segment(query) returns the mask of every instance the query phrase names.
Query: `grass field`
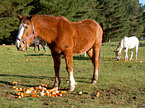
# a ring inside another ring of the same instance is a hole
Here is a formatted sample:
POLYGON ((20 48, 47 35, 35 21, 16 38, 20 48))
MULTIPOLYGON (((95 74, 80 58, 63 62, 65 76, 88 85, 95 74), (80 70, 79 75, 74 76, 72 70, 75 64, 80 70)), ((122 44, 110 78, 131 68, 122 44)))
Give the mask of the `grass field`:
MULTIPOLYGON (((33 87, 38 86, 42 84, 46 84, 50 87, 52 87, 54 82, 53 60, 49 51, 45 52, 41 49, 41 52, 33 52, 33 48, 29 48, 29 52, 19 51, 16 50, 15 46, 11 45, 12 46, 0 46, 0 103, 0 108, 41 108, 54 107, 61 108, 65 107, 72 108, 78 107, 82 108, 86 108, 90 107, 92 108, 101 107, 105 107, 109 108, 114 107, 118 108, 119 107, 127 107, 136 108, 145 107, 145 47, 139 47, 139 52, 138 59, 139 60, 135 61, 135 56, 133 56, 133 60, 131 61, 124 62, 124 52, 122 52, 122 57, 121 61, 116 61, 114 50, 117 48, 113 46, 102 46, 102 53, 101 72, 99 72, 99 79, 96 85, 91 84, 91 81, 93 73, 93 69, 92 64, 88 57, 81 57, 78 55, 74 55, 73 68, 74 66, 74 75, 77 85, 73 92, 68 92, 61 97, 55 98, 57 97, 36 97, 38 98, 30 97, 26 97, 19 99, 14 97, 15 92, 12 88, 11 82, 15 81, 18 82, 18 87, 33 87), (98 97, 95 96, 96 92, 100 92, 100 96, 98 97), (82 95, 77 94, 82 90, 82 95)), ((64 88, 68 87, 68 75, 65 69, 65 63, 64 58, 62 58, 61 73, 60 72, 61 79, 61 83, 60 88, 64 88)))

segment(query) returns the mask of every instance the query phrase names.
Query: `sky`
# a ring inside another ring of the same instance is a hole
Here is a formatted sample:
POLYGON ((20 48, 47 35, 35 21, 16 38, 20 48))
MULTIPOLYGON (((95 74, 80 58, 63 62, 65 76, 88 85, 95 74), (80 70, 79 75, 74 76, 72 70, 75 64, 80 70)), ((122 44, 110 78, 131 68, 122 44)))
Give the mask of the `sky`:
POLYGON ((141 4, 145 5, 145 0, 139 0, 139 3, 143 3, 141 4))

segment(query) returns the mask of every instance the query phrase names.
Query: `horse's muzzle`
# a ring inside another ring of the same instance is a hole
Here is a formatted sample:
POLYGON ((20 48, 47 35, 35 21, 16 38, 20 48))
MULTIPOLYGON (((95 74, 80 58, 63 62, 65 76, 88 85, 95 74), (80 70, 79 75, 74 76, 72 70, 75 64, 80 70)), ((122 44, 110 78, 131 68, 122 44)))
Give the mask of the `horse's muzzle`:
POLYGON ((121 56, 117 56, 117 60, 120 61, 121 56))
POLYGON ((16 46, 17 50, 21 51, 22 50, 21 47, 16 46))
POLYGON ((21 50, 21 46, 18 39, 17 41, 16 39, 15 47, 16 45, 17 50, 21 50))

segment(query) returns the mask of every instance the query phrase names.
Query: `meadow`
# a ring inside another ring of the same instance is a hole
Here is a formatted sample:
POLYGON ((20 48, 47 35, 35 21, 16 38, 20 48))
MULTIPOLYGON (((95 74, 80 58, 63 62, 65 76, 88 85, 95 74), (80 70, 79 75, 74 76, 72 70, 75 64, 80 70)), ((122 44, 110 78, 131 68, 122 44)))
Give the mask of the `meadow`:
MULTIPOLYGON (((121 61, 117 61, 115 55, 114 50, 117 48, 114 46, 102 46, 102 53, 101 70, 99 73, 99 79, 97 84, 91 84, 91 81, 93 73, 93 67, 91 62, 88 57, 82 57, 79 55, 74 55, 73 67, 74 69, 74 75, 77 85, 74 91, 65 93, 62 97, 36 97, 38 98, 30 97, 26 97, 19 99, 15 97, 15 92, 11 83, 15 81, 18 83, 17 86, 22 88, 27 87, 33 87, 38 86, 43 84, 47 84, 51 88, 54 82, 54 77, 53 62, 50 51, 45 52, 41 47, 41 52, 33 52, 33 48, 31 46, 28 52, 22 51, 17 51, 14 45, 8 45, 2 46, 1 44, 0 49, 0 103, 0 108, 45 108, 49 107, 60 108, 76 108, 74 107, 84 108, 93 107, 91 108, 104 107, 110 108, 115 107, 127 107, 134 108, 139 107, 137 108, 145 107, 145 47, 139 47, 138 59, 139 60, 135 61, 135 53, 133 57, 133 60, 124 62, 124 52, 122 52, 122 56, 121 61), (97 98, 96 94, 98 91, 100 94, 97 98), (82 94, 78 94, 81 90, 82 94)), ((61 79, 61 83, 60 87, 61 89, 69 87, 67 81, 69 80, 68 75, 65 69, 65 61, 62 56, 61 73, 60 72, 61 79)), ((130 57, 130 51, 129 54, 130 57)))

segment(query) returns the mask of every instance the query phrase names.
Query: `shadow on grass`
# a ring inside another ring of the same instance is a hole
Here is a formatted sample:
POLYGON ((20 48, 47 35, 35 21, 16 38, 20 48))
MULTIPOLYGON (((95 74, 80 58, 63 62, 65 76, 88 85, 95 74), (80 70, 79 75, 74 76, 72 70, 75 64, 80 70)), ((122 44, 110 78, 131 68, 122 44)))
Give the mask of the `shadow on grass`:
POLYGON ((14 85, 10 82, 6 81, 0 81, 0 83, 2 83, 8 85, 14 85))
POLYGON ((90 58, 88 57, 83 57, 77 56, 73 56, 73 60, 90 60, 90 58))
MULTIPOLYGON (((46 76, 31 76, 31 75, 26 76, 26 75, 12 75, 12 74, 0 74, 0 76, 3 76, 3 77, 9 77, 10 75, 11 77, 19 77, 19 78, 30 78, 31 79, 31 78, 36 78, 36 79, 44 79, 47 78, 51 80, 55 80, 55 77, 46 77, 46 76)), ((89 83, 88 84, 91 83, 92 79, 87 77, 87 78, 86 77, 75 77, 75 78, 77 82, 89 83)), ((0 83, 3 83, 7 85, 13 85, 11 82, 8 81, 2 81, 2 80, 0 80, 0 83)), ((23 86, 27 86, 27 87, 33 87, 34 85, 24 85, 24 84, 22 84, 23 86)), ((66 77, 60 77, 60 79, 66 79, 66 77)), ((35 86, 36 86, 36 85, 35 86)))
POLYGON ((44 54, 40 53, 42 54, 25 54, 25 56, 51 56, 51 54, 44 54))
POLYGON ((50 78, 55 78, 53 77, 40 76, 38 77, 39 76, 34 76, 28 75, 30 76, 22 75, 18 75, 6 74, 0 74, 0 76, 9 76, 16 77, 29 78, 35 78, 39 79, 50 78))
MULTIPOLYGON (((76 56, 74 54, 73 59, 74 60, 90 60, 90 58, 88 57, 76 56)), ((31 53, 33 54, 25 54, 25 56, 51 56, 51 54, 41 54, 43 53, 39 54, 35 54, 31 53)), ((64 59, 64 56, 62 56, 62 59, 64 59)))
MULTIPOLYGON (((5 74, 0 74, 0 76, 6 77, 10 77, 8 76, 13 77, 26 78, 30 78, 31 81, 31 78, 42 79, 49 78, 47 79, 54 80, 54 77, 38 76, 34 76, 28 75, 30 76, 23 75, 19 75, 5 74)), ((31 84, 27 84, 19 83, 18 85, 29 87, 34 87, 39 86, 41 85, 36 85, 32 84, 31 86, 31 84)), ((11 86, 12 86, 16 85, 11 83, 13 82, 5 81, 0 80, 0 84, 1 83, 11 86)))
MULTIPOLYGON (((18 85, 24 86, 27 87, 37 87, 41 85, 31 84, 18 83, 18 85)), ((2 83, 8 85, 9 87, 16 86, 15 84, 12 84, 12 82, 6 81, 0 81, 0 83, 2 83)), ((47 87, 47 89, 50 89, 54 87, 52 87, 47 87)))
POLYGON ((102 60, 105 61, 117 61, 116 57, 102 57, 102 60))
POLYGON ((77 82, 81 82, 89 84, 91 84, 92 80, 92 78, 84 77, 75 77, 75 78, 77 82))

